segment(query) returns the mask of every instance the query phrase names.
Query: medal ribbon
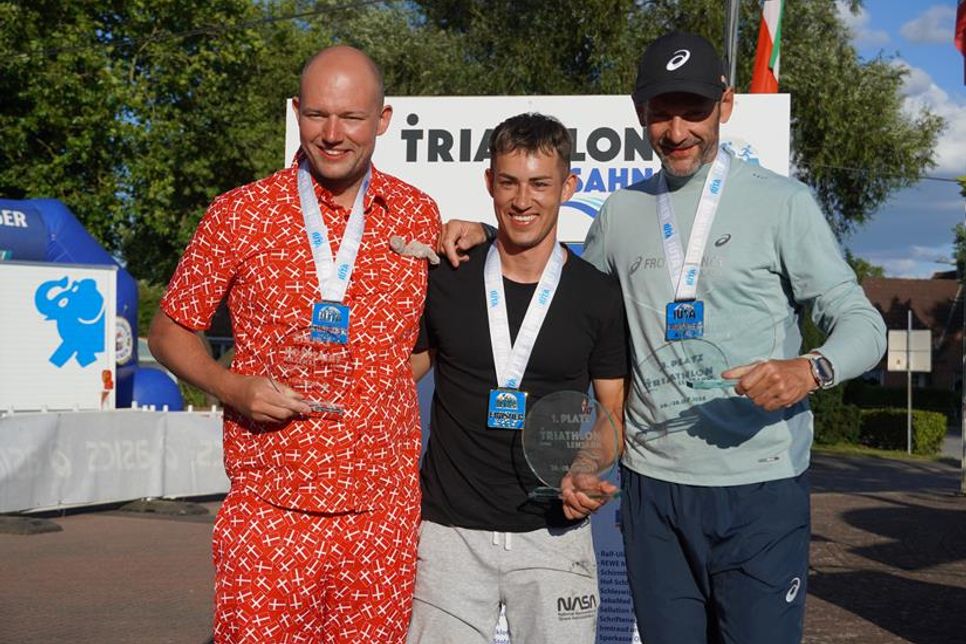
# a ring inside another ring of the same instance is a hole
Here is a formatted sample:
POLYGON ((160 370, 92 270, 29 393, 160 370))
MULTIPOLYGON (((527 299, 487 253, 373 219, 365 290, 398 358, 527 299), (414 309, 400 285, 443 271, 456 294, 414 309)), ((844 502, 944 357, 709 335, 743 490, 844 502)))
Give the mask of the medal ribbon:
POLYGON ((306 230, 313 258, 322 301, 343 302, 361 243, 365 224, 365 218, 363 201, 371 179, 371 167, 367 172, 357 192, 343 238, 334 261, 327 227, 325 226, 308 167, 307 160, 302 160, 298 169, 298 192, 306 230))
POLYGON ((657 197, 658 217, 664 252, 675 301, 687 301, 696 299, 697 286, 700 275, 702 259, 730 166, 731 159, 728 153, 720 149, 705 181, 693 223, 686 255, 682 247, 680 235, 668 190, 665 173, 660 174, 657 197))
POLYGON ((498 384, 499 387, 519 388, 536 339, 542 326, 560 280, 567 253, 559 243, 555 244, 553 253, 544 268, 517 335, 515 343, 511 344, 500 256, 495 242, 489 249, 484 268, 485 293, 491 343, 498 384))

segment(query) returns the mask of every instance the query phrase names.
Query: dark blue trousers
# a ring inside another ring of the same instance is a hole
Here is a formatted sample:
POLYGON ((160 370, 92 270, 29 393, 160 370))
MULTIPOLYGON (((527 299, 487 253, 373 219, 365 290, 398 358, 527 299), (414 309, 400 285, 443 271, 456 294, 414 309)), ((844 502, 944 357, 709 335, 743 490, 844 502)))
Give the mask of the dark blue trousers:
POLYGON ((810 534, 810 508, 808 475, 748 485, 716 487, 676 484, 649 478, 622 467, 622 501, 621 516, 627 568, 638 627, 645 644, 769 644, 798 643, 802 639, 810 534))

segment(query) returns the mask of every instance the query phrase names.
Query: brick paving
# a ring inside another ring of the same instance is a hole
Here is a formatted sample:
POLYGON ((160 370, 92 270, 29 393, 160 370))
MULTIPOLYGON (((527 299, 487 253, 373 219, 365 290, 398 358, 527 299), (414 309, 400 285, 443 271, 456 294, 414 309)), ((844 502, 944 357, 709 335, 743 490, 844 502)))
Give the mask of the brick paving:
MULTIPOLYGON (((805 641, 819 643, 938 643, 966 642, 966 499, 957 495, 960 478, 957 461, 913 462, 874 458, 816 455, 813 465, 813 540, 805 641)), ((22 643, 73 642, 165 642, 201 644, 210 640, 212 570, 209 555, 210 536, 217 502, 204 503, 212 514, 186 517, 132 514, 115 510, 75 512, 53 519, 64 531, 30 536, 0 534, 0 642, 22 643)))
POLYGON ((806 641, 820 643, 910 642, 943 644, 966 641, 966 498, 959 496, 959 470, 950 462, 912 462, 862 457, 839 457, 817 456, 812 469, 813 491, 811 566, 806 623, 806 641))

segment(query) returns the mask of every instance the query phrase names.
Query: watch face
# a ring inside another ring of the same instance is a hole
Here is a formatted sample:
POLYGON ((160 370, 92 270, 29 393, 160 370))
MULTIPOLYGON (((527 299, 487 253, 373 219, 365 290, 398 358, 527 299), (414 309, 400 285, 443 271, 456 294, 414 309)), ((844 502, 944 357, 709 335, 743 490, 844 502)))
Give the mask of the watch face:
POLYGON ((834 373, 830 362, 824 357, 816 357, 813 362, 815 366, 816 375, 822 384, 831 383, 834 377, 834 373))

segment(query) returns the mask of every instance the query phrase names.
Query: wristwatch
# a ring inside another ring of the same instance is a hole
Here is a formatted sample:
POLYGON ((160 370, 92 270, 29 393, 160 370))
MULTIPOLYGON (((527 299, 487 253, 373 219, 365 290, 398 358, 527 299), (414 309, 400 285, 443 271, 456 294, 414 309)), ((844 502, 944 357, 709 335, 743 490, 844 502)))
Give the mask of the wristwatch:
POLYGON ((834 370, 830 361, 820 353, 814 352, 801 356, 808 359, 812 374, 819 388, 824 389, 831 388, 834 384, 835 377, 834 370))

